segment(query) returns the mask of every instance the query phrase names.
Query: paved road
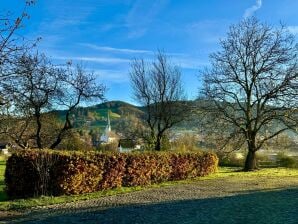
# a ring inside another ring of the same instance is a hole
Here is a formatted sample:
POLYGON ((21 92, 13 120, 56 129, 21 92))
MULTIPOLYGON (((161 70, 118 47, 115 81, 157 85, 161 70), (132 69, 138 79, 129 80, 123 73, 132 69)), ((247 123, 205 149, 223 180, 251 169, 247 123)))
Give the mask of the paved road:
POLYGON ((29 211, 24 211, 23 215, 10 220, 3 221, 6 223, 30 223, 34 224, 49 223, 101 223, 105 224, 116 223, 138 223, 142 224, 157 223, 213 223, 227 223, 231 224, 235 223, 260 224, 264 223, 279 224, 298 224, 298 177, 287 177, 282 179, 274 178, 261 177, 257 180, 249 180, 245 179, 241 180, 228 179, 202 180, 189 184, 181 184, 173 186, 151 189, 132 193, 100 198, 99 199, 61 205, 50 206, 29 211))

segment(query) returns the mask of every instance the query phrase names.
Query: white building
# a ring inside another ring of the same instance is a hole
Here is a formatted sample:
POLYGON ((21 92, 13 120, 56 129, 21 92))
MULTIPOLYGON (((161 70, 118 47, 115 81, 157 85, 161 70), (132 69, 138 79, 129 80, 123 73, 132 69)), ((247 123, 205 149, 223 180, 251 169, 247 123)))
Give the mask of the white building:
POLYGON ((0 143, 0 155, 1 153, 5 155, 10 155, 9 151, 9 147, 8 143, 0 143))

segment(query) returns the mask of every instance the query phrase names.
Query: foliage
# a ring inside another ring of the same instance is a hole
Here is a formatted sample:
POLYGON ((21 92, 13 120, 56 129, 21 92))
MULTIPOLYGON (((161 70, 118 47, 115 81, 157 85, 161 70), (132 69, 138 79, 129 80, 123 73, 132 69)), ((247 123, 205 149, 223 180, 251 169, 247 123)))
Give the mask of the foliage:
POLYGON ((64 150, 84 151, 89 151, 94 149, 91 140, 91 136, 85 133, 82 134, 82 135, 76 130, 72 130, 65 136, 57 148, 57 149, 64 150))
POLYGON ((218 160, 214 154, 210 153, 172 153, 168 152, 158 153, 130 153, 126 154, 114 153, 107 154, 99 153, 84 153, 62 151, 34 150, 27 150, 14 153, 8 160, 5 175, 5 181, 7 188, 7 193, 11 198, 28 197, 44 194, 45 195, 51 195, 76 194, 87 193, 124 186, 140 186, 157 183, 169 180, 178 180, 211 174, 216 171, 218 160))
POLYGON ((298 160, 297 156, 296 159, 293 157, 291 157, 282 152, 281 152, 277 154, 277 161, 279 162, 279 166, 283 167, 292 168, 298 168, 298 160))
POLYGON ((236 167, 240 167, 243 166, 244 162, 244 158, 241 153, 231 152, 233 153, 227 153, 220 151, 219 151, 216 153, 219 159, 219 165, 222 166, 236 167))
POLYGON ((177 151, 183 152, 190 151, 198 151, 199 149, 198 144, 199 140, 197 135, 189 133, 184 133, 176 138, 175 140, 171 142, 171 149, 177 151))
POLYGON ((117 152, 118 150, 118 141, 114 141, 114 142, 107 143, 103 143, 98 146, 97 150, 101 152, 117 152))
POLYGON ((117 122, 114 128, 115 128, 116 132, 120 134, 123 138, 130 139, 136 141, 140 138, 143 138, 144 136, 148 131, 147 129, 146 131, 146 127, 143 120, 139 117, 142 115, 127 113, 129 114, 124 114, 117 122))

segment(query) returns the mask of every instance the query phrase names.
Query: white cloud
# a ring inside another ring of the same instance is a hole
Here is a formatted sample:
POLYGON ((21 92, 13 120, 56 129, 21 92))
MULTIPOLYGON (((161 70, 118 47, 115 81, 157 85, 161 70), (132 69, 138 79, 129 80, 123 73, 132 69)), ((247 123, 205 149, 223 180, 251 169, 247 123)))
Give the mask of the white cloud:
POLYGON ((112 57, 75 57, 59 56, 55 56, 52 58, 59 60, 69 60, 82 61, 98 63, 111 64, 128 63, 131 61, 128 59, 112 57))
POLYGON ((164 9, 168 2, 168 0, 154 0, 150 1, 144 0, 138 0, 136 1, 135 1, 127 15, 125 19, 125 24, 127 28, 129 28, 128 38, 138 38, 146 34, 147 31, 149 26, 160 12, 164 9))
POLYGON ((127 37, 130 38, 137 38, 141 37, 145 35, 147 31, 147 28, 137 28, 134 30, 132 30, 129 32, 127 37))
POLYGON ((244 14, 243 17, 246 18, 251 16, 258 10, 262 7, 262 0, 256 0, 255 6, 254 4, 252 7, 246 9, 244 14))
MULTIPOLYGON (((109 46, 102 46, 94 44, 86 43, 79 43, 79 45, 87 47, 94 50, 103 51, 112 53, 116 53, 132 55, 132 57, 136 57, 140 56, 137 54, 145 54, 147 55, 145 56, 150 58, 156 54, 158 50, 155 51, 151 50, 137 49, 121 48, 117 48, 109 46)), ((169 56, 185 56, 185 54, 184 53, 166 52, 164 53, 169 56)))
POLYGON ((130 82, 129 81, 129 79, 128 72, 124 70, 125 71, 119 70, 115 70, 103 69, 99 69, 97 70, 93 70, 94 74, 97 76, 99 81, 104 82, 122 83, 130 82))
POLYGON ((186 26, 186 30, 190 36, 197 37, 198 41, 203 42, 207 44, 215 44, 219 43, 219 40, 225 36, 226 32, 227 29, 230 23, 230 21, 226 20, 203 20, 192 23, 191 23, 186 26))
POLYGON ((124 48, 117 48, 106 46, 100 46, 92 44, 84 43, 80 44, 80 45, 88 47, 95 50, 105 51, 112 52, 124 53, 128 54, 143 53, 147 53, 151 54, 154 52, 147 50, 130 49, 124 48))
POLYGON ((289 32, 295 35, 298 35, 298 26, 288 26, 288 28, 289 32))

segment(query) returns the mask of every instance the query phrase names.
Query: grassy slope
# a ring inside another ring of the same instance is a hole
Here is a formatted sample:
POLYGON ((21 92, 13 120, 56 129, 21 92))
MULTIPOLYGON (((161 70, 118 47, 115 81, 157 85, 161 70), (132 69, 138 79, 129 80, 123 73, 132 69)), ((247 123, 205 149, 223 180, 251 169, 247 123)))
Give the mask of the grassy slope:
MULTIPOLYGON (((259 179, 271 179, 269 178, 280 179, 285 185, 289 180, 289 185, 293 185, 292 179, 298 178, 298 169, 277 168, 263 169, 259 171, 246 173, 244 172, 237 172, 237 168, 220 168, 218 172, 207 177, 203 177, 190 180, 176 181, 162 183, 149 186, 145 187, 124 187, 122 188, 104 191, 86 194, 70 196, 48 197, 43 197, 27 199, 23 199, 8 201, 3 191, 4 185, 4 176, 3 178, 5 163, 2 161, 0 164, 0 210, 4 211, 6 210, 25 209, 38 206, 43 206, 62 203, 72 202, 91 199, 118 194, 128 193, 131 192, 148 189, 157 188, 179 184, 196 183, 194 182, 205 180, 209 180, 229 182, 238 182, 255 181, 259 179)), ((262 186, 265 189, 273 189, 278 187, 274 181, 272 182, 268 181, 265 185, 264 182, 262 186)), ((249 188, 245 189, 245 184, 242 190, 250 190, 249 188)))

